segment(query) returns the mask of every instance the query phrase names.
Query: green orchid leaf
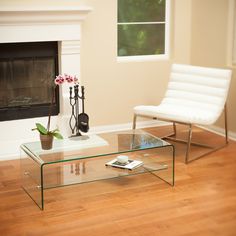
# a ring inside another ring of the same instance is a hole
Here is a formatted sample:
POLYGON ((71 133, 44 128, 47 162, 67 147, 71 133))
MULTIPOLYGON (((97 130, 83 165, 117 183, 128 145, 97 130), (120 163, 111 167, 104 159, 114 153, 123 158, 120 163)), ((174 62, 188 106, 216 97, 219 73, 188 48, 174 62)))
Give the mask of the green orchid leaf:
POLYGON ((59 132, 59 129, 57 128, 51 131, 50 132, 50 133, 54 133, 59 132))
POLYGON ((63 136, 59 133, 52 133, 53 136, 58 139, 63 139, 63 136))
POLYGON ((37 130, 42 134, 44 135, 48 134, 48 132, 46 128, 42 125, 40 123, 36 123, 37 130))
POLYGON ((59 129, 57 128, 51 131, 48 131, 44 126, 39 123, 36 123, 36 128, 31 129, 34 130, 38 130, 40 134, 45 135, 52 135, 56 138, 59 139, 63 139, 63 136, 59 133, 59 129))

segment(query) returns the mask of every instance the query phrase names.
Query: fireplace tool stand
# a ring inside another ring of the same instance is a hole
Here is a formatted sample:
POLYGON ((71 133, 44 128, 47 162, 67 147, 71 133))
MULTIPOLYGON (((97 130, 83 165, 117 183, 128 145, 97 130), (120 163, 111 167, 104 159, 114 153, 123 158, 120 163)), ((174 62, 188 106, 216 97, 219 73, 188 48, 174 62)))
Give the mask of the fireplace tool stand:
POLYGON ((84 86, 81 86, 81 96, 80 93, 80 89, 79 85, 74 85, 74 87, 70 87, 70 98, 69 96, 71 108, 72 111, 71 116, 69 121, 69 125, 71 129, 72 135, 71 137, 82 136, 82 135, 80 132, 80 131, 85 133, 88 132, 89 128, 89 117, 84 111, 84 98, 85 100, 84 91, 84 86), (80 112, 80 104, 83 104, 82 105, 82 112, 80 112), (81 99, 81 103, 80 102, 81 99))

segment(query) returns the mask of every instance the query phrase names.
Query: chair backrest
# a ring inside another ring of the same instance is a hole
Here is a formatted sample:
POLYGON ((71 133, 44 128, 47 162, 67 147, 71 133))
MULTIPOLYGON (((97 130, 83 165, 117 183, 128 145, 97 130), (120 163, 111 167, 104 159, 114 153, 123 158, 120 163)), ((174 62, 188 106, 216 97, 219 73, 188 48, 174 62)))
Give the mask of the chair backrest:
POLYGON ((231 70, 225 69, 211 68, 195 66, 179 64, 173 64, 171 69, 170 78, 167 91, 163 100, 163 102, 171 104, 183 105, 187 107, 195 108, 201 110, 205 110, 214 113, 216 117, 215 120, 219 117, 224 107, 226 101, 230 83, 232 72, 231 70))

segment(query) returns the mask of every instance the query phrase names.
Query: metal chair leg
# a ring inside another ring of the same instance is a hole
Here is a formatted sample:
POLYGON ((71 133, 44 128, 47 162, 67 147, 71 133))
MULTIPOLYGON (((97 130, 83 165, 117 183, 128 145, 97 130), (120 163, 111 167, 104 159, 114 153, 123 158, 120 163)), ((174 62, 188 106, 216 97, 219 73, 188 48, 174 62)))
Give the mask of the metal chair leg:
POLYGON ((175 138, 177 133, 176 132, 176 124, 177 123, 173 122, 173 128, 175 138))
POLYGON ((228 140, 228 129, 227 114, 227 106, 225 102, 224 111, 224 120, 225 124, 224 122, 225 130, 225 142, 227 145, 229 141, 228 140))
MULTIPOLYGON (((181 122, 179 122, 168 120, 163 120, 166 121, 173 122, 173 131, 175 131, 171 134, 160 137, 163 139, 169 139, 176 142, 180 142, 185 143, 187 144, 185 156, 185 163, 187 164, 204 156, 214 152, 224 147, 229 143, 228 136, 228 128, 227 111, 227 107, 225 103, 224 110, 224 117, 225 135, 225 139, 224 144, 221 145, 216 147, 212 147, 212 146, 195 142, 192 142, 192 132, 193 124, 189 124, 181 122), (184 140, 176 138, 177 131, 176 127, 176 123, 187 125, 189 126, 188 135, 187 140, 184 140), (198 156, 192 157, 190 159, 190 153, 191 145, 199 146, 202 147, 209 148, 212 150, 205 152, 205 153, 198 156)), ((134 114, 133 121, 133 130, 136 129, 136 124, 137 116, 139 115, 134 114)))
POLYGON ((187 146, 185 160, 185 164, 187 164, 189 160, 189 154, 191 145, 192 133, 192 124, 190 124, 189 127, 188 137, 187 142, 187 146))
POLYGON ((134 114, 133 119, 133 124, 132 129, 135 130, 136 128, 136 124, 137 116, 138 115, 134 114))

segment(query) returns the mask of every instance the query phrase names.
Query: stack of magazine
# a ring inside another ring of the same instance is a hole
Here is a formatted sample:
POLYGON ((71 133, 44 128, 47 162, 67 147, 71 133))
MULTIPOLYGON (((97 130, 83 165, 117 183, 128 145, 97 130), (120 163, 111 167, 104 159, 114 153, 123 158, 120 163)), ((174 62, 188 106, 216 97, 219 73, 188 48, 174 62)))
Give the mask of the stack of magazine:
POLYGON ((113 160, 108 162, 104 165, 109 166, 120 168, 131 170, 132 170, 144 164, 143 163, 142 161, 134 160, 129 160, 125 163, 121 163, 116 160, 118 159, 113 159, 113 160))

